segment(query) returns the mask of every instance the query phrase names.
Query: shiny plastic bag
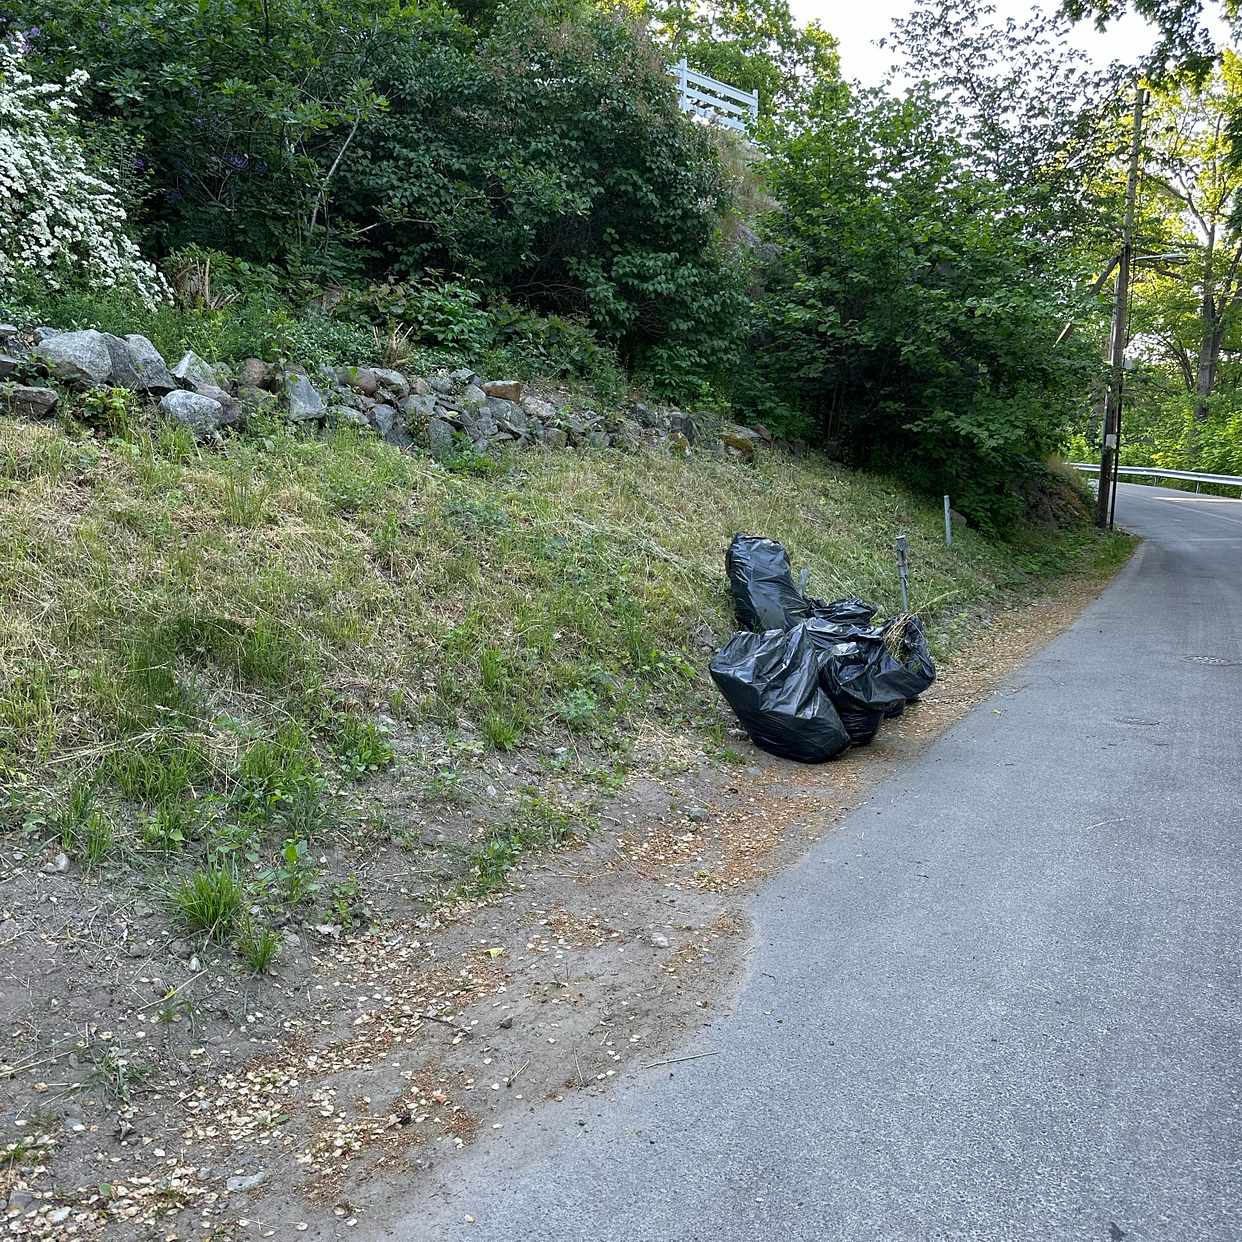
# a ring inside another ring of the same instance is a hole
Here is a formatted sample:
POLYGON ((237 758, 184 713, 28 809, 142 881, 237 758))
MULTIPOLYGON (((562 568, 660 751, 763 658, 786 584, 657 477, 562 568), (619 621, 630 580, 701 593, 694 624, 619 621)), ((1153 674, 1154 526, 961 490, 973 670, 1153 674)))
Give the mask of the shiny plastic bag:
POLYGON ((788 631, 776 629, 760 633, 739 632, 715 654, 710 665, 711 676, 756 746, 779 756, 807 763, 822 762, 842 752, 851 744, 850 736, 821 681, 821 657, 805 626, 798 626, 788 631))
POLYGON ((791 628, 810 616, 810 606, 794 582, 787 552, 778 541, 736 533, 731 542, 726 557, 726 569, 730 584, 738 624, 744 629, 756 632, 791 628))

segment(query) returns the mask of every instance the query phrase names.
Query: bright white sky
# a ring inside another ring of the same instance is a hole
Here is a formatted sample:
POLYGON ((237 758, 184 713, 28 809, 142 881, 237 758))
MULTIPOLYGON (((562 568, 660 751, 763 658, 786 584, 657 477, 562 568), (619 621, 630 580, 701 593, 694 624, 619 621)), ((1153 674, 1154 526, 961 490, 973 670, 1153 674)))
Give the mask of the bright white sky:
MULTIPOLYGON (((790 0, 793 13, 801 22, 816 19, 839 40, 843 77, 857 79, 869 86, 879 85, 888 67, 888 54, 873 45, 888 32, 893 18, 907 14, 913 6, 912 0, 790 0)), ((1101 36, 1090 23, 1081 23, 1074 28, 1073 41, 1102 66, 1114 59, 1131 63, 1152 46, 1154 37, 1144 21, 1128 14, 1121 21, 1111 24, 1107 33, 1101 36)), ((994 0, 999 20, 1011 15, 1021 20, 1036 6, 1049 10, 1056 7, 1055 0, 994 0)))

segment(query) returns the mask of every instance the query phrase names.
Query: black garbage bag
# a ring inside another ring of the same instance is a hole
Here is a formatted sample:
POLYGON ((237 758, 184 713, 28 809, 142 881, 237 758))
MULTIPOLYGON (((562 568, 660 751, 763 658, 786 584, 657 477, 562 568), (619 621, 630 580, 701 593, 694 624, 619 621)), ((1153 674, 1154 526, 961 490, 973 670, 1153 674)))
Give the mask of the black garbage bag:
POLYGON ((855 595, 829 601, 811 598, 807 601, 810 607, 810 614, 814 618, 845 625, 869 626, 878 609, 855 595))
POLYGON ((881 631, 852 626, 841 626, 814 618, 803 626, 819 657, 822 685, 844 723, 854 745, 864 745, 873 740, 885 715, 899 705, 904 707, 904 699, 878 681, 875 675, 876 664, 885 650, 881 631))
POLYGON ((877 654, 875 676, 878 683, 897 694, 906 702, 916 699, 935 682, 936 672, 923 625, 918 617, 907 614, 892 621, 881 630, 884 640, 881 653, 877 654))
POLYGON ((726 566, 738 622, 743 629, 759 632, 776 629, 790 629, 811 615, 808 603, 794 582, 788 555, 783 545, 772 539, 736 534, 731 541, 726 557, 726 566))
POLYGON ((715 655, 710 664, 711 676, 756 745, 778 756, 807 763, 822 762, 844 751, 852 741, 821 681, 821 660, 816 646, 803 625, 789 631, 771 630, 761 633, 739 632, 715 655))

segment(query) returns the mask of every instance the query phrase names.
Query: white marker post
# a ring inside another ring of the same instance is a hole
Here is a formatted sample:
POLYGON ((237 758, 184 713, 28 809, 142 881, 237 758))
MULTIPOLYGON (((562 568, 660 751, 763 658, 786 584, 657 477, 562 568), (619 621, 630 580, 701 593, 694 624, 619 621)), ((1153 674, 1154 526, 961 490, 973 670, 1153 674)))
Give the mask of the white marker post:
POLYGON ((897 557, 903 612, 909 613, 908 574, 908 540, 905 534, 897 535, 895 543, 895 549, 897 557))
POLYGON ((945 541, 947 547, 952 547, 952 529, 950 497, 946 495, 943 497, 944 507, 945 541))

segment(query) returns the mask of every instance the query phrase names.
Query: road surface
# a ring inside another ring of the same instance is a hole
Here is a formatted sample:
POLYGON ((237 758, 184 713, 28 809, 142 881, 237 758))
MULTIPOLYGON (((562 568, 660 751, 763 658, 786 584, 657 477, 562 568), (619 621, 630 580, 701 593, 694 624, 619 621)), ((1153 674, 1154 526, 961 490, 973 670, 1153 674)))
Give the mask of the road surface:
POLYGON ((733 1009, 684 1048, 713 1056, 635 1075, 613 1097, 548 1106, 512 1134, 478 1144, 435 1196, 399 1214, 381 1237, 509 1242, 857 1242, 923 1239, 1242 1241, 1242 1029, 1239 1002, 1239 835, 1242 807, 1242 504, 1122 484, 1116 517, 1146 540, 1131 563, 1074 625, 756 898, 757 943, 733 1009))

